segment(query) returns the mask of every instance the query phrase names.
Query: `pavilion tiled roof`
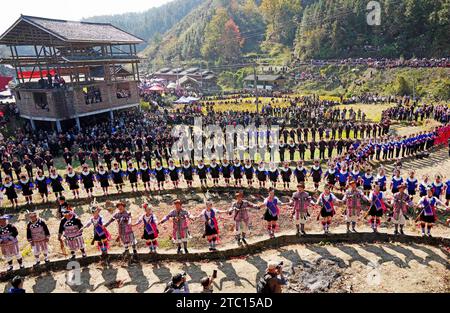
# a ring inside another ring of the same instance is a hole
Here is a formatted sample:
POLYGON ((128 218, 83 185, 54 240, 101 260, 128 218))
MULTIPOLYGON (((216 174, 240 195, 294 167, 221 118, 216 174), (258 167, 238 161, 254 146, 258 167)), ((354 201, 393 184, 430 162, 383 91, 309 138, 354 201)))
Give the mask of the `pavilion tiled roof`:
MULTIPOLYGON (((97 23, 61 20, 29 16, 22 15, 0 38, 0 44, 7 44, 13 41, 14 37, 18 37, 14 40, 20 41, 21 37, 17 35, 19 30, 29 27, 34 28, 55 38, 55 40, 71 43, 101 43, 124 44, 141 44, 143 40, 116 27, 111 24, 105 23, 97 23)), ((28 38, 24 37, 23 41, 28 41, 28 38)))

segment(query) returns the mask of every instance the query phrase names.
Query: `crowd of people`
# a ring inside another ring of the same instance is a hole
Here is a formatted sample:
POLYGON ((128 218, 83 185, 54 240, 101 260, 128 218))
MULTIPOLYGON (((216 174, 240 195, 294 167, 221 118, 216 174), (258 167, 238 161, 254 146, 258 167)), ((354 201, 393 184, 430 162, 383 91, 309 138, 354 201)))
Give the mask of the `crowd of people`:
MULTIPOLYGON (((66 247, 70 250, 70 259, 75 259, 77 250, 81 252, 82 257, 86 257, 85 242, 82 231, 92 228, 93 238, 104 258, 108 255, 110 236, 108 227, 112 222, 117 222, 118 236, 124 248, 124 254, 128 255, 131 246, 133 252, 133 256, 137 258, 137 237, 133 228, 141 227, 141 237, 146 243, 149 253, 156 253, 158 245, 158 226, 168 221, 172 221, 172 239, 177 248, 177 254, 188 253, 188 242, 191 237, 189 226, 190 222, 199 219, 204 223, 203 237, 208 243, 210 252, 217 251, 217 244, 219 240, 219 215, 228 213, 232 216, 235 223, 236 241, 238 245, 246 244, 250 221, 249 209, 264 210, 263 217, 267 224, 268 238, 274 238, 282 207, 286 207, 296 227, 296 235, 301 236, 306 235, 305 224, 315 219, 322 223, 324 234, 329 234, 333 218, 338 212, 338 205, 343 204, 342 215, 344 215, 348 233, 357 233, 356 225, 361 215, 368 219, 374 233, 378 233, 378 228, 384 215, 394 223, 394 235, 404 234, 405 219, 414 218, 421 228, 422 235, 431 237, 431 229, 437 221, 437 213, 440 207, 447 210, 450 198, 450 180, 444 183, 441 176, 437 175, 432 183, 427 177, 420 184, 412 171, 406 179, 401 178, 400 170, 395 170, 389 186, 392 195, 387 194, 387 180, 382 168, 376 178, 368 169, 364 174, 353 171, 347 174, 344 170, 329 168, 326 173, 327 182, 317 198, 305 191, 305 182, 300 180, 289 202, 282 202, 276 195, 276 190, 272 187, 268 189, 268 195, 262 203, 253 203, 244 199, 244 192, 240 191, 228 210, 218 210, 212 201, 207 200, 201 213, 195 216, 185 209, 181 200, 176 200, 173 204, 175 208, 159 220, 150 204, 143 204, 143 213, 138 219, 133 219, 124 202, 120 201, 109 211, 113 211, 109 221, 103 218, 100 206, 93 202, 90 210, 92 215, 86 222, 81 220, 64 198, 60 198, 59 209, 61 220, 57 233, 64 255, 66 247), (342 187, 343 196, 340 200, 333 192, 337 180, 342 187), (420 197, 419 202, 412 199, 417 192, 420 197), (441 200, 444 193, 447 203, 441 200), (348 176, 343 182, 341 176, 348 176)), ((29 222, 24 230, 27 240, 31 243, 36 262, 35 266, 39 266, 41 254, 46 263, 50 262, 48 255, 48 242, 52 233, 43 219, 39 217, 37 211, 28 211, 29 222)), ((24 266, 19 247, 19 231, 10 220, 10 216, 4 214, 0 219, 0 246, 3 256, 8 264, 8 271, 13 270, 13 258, 16 258, 20 268, 24 266)), ((318 184, 314 173, 320 173, 320 168, 313 167, 310 172, 314 182, 318 184)))
MULTIPOLYGON (((135 111, 118 115, 113 125, 108 122, 81 130, 58 134, 45 132, 33 133, 18 132, 16 138, 7 138, 1 148, 1 189, 13 206, 17 206, 20 193, 30 205, 35 193, 39 193, 43 201, 48 201, 49 192, 58 196, 69 190, 76 199, 83 188, 90 198, 96 189, 100 189, 107 196, 114 185, 117 192, 122 192, 124 184, 128 184, 135 193, 142 184, 145 191, 162 190, 169 183, 177 188, 182 178, 190 188, 196 174, 202 186, 212 183, 216 187, 221 178, 228 187, 233 176, 237 186, 241 186, 244 177, 250 185, 257 181, 262 188, 268 183, 275 187, 280 180, 286 189, 297 175, 294 166, 302 167, 304 161, 309 159, 319 166, 327 161, 331 169, 344 162, 349 170, 356 168, 365 169, 370 161, 390 160, 400 162, 402 158, 410 156, 426 156, 426 152, 432 147, 440 131, 448 132, 447 128, 438 128, 430 132, 422 132, 405 136, 393 136, 389 134, 389 119, 379 124, 363 122, 363 114, 359 111, 334 109, 326 110, 325 106, 314 107, 305 104, 306 109, 280 110, 268 109, 262 117, 268 119, 292 115, 292 120, 308 121, 297 128, 280 127, 279 142, 275 143, 270 128, 265 138, 254 132, 246 133, 247 141, 260 145, 265 140, 269 158, 250 145, 238 146, 236 135, 231 147, 235 151, 228 151, 230 142, 214 147, 215 157, 198 161, 194 146, 176 146, 170 127, 178 123, 192 124, 193 114, 179 112, 159 114, 152 114, 135 111), (55 157, 63 157, 66 167, 63 173, 55 168, 55 157), (81 169, 76 169, 76 163, 81 169)), ((210 110, 203 116, 205 125, 212 123, 224 127, 237 124, 247 125, 258 121, 262 116, 245 112, 232 112, 222 113, 210 110)), ((433 113, 427 110, 426 117, 433 113)), ((207 143, 204 136, 201 143, 207 143)))
POLYGON ((300 62, 303 64, 309 64, 321 66, 327 65, 350 66, 364 65, 371 68, 383 69, 392 68, 408 67, 413 68, 423 68, 444 67, 442 68, 450 67, 450 58, 423 58, 419 59, 415 58, 411 59, 394 59, 382 58, 378 59, 372 58, 347 58, 349 59, 329 60, 312 60, 305 62, 300 62))
POLYGON ((445 105, 435 105, 425 104, 421 105, 417 105, 403 106, 401 105, 387 109, 381 114, 386 118, 393 120, 404 121, 421 121, 432 118, 437 121, 443 124, 446 124, 450 122, 450 108, 445 105))
MULTIPOLYGON (((321 100, 317 97, 282 97, 272 99, 259 114, 243 111, 217 112, 208 100, 202 105, 150 112, 131 110, 114 115, 114 120, 79 129, 73 129, 60 133, 43 130, 32 132, 24 128, 18 129, 13 137, 3 138, 0 148, 1 164, 1 197, 5 196, 13 207, 17 207, 21 195, 30 209, 26 233, 27 240, 32 243, 37 266, 42 253, 45 262, 49 262, 47 243, 53 232, 32 208, 37 199, 47 202, 52 193, 58 201, 61 221, 57 234, 62 249, 69 248, 71 258, 75 258, 77 250, 86 257, 83 229, 93 228, 93 241, 97 243, 103 256, 107 255, 111 236, 107 227, 115 221, 118 225, 118 235, 128 255, 130 247, 137 256, 137 237, 132 229, 139 226, 150 253, 156 253, 158 242, 158 226, 171 220, 173 228, 172 237, 179 253, 188 253, 189 221, 199 219, 205 224, 204 236, 211 252, 216 251, 219 238, 219 215, 231 214, 235 222, 236 241, 239 245, 246 244, 251 209, 262 210, 269 237, 274 239, 281 207, 287 207, 295 223, 298 235, 305 235, 305 224, 311 220, 311 213, 322 224, 324 233, 328 234, 339 204, 343 205, 342 214, 346 217, 347 233, 356 232, 357 218, 363 214, 368 218, 373 231, 377 233, 382 216, 386 215, 394 222, 394 234, 404 234, 405 218, 415 215, 424 235, 431 236, 431 230, 437 219, 438 207, 448 208, 450 197, 450 179, 439 174, 432 178, 425 175, 420 183, 413 172, 401 173, 402 158, 427 156, 444 132, 447 137, 450 131, 445 107, 428 105, 408 107, 400 106, 384 111, 381 123, 368 122, 363 111, 336 107, 336 102, 321 100), (211 201, 207 201, 201 214, 193 217, 180 200, 174 202, 174 209, 165 216, 156 216, 150 204, 144 204, 142 216, 134 220, 122 201, 116 204, 111 220, 105 221, 97 204, 91 204, 92 218, 82 222, 65 199, 66 194, 72 194, 74 199, 85 198, 93 199, 99 193, 108 196, 113 188, 119 193, 162 190, 168 188, 194 188, 195 186, 216 187, 258 188, 268 196, 263 203, 252 203, 245 200, 243 191, 236 194, 236 201, 226 210, 218 210, 211 201), (240 148, 234 135, 233 151, 223 142, 213 148, 213 157, 196 159, 193 146, 173 146, 177 139, 172 136, 174 126, 180 124, 192 125, 194 117, 203 117, 203 125, 219 125, 223 130, 228 126, 248 125, 265 126, 280 125, 280 133, 273 133, 268 127, 267 136, 259 137, 257 132, 245 132, 247 142, 265 143, 270 156, 253 154, 250 146, 240 148), (445 124, 431 131, 423 131, 406 136, 395 136, 390 133, 391 120, 433 118, 445 124), (384 168, 373 169, 373 161, 395 161, 395 171, 389 179, 384 168), (275 194, 282 188, 289 193, 292 184, 298 186, 289 202, 283 203, 275 194), (305 184, 311 181, 315 187, 312 195, 305 191, 305 184), (62 156, 65 166, 64 170, 56 168, 57 158, 62 156), (276 103, 288 100, 289 106, 280 107, 276 103), (344 193, 341 199, 332 193, 336 190, 344 193), (306 166, 308 150, 312 166, 306 166), (418 202, 413 198, 417 192, 420 197, 418 202), (273 135, 278 135, 278 142, 273 142, 273 135)), ((19 248, 19 230, 11 223, 8 215, 0 216, 0 247, 11 271, 13 257, 23 266, 19 248)), ((242 103, 244 97, 231 97, 219 101, 242 103)))

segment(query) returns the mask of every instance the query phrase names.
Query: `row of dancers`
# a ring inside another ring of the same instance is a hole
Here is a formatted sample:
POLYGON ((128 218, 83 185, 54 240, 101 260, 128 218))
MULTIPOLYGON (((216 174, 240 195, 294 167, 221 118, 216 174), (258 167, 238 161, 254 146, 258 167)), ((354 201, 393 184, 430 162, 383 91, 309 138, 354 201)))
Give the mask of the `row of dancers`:
MULTIPOLYGON (((173 209, 159 221, 152 206, 148 204, 143 205, 143 213, 137 220, 133 219, 124 202, 118 202, 115 209, 107 202, 108 211, 113 212, 108 221, 101 213, 102 208, 94 202, 90 207, 91 217, 84 224, 70 206, 64 205, 61 211, 61 219, 57 235, 61 245, 62 252, 66 254, 66 246, 70 251, 70 259, 75 259, 77 250, 81 251, 82 257, 87 257, 83 230, 93 227, 92 245, 96 243, 103 257, 107 257, 110 247, 111 235, 107 227, 115 221, 118 227, 117 241, 121 242, 125 249, 124 254, 128 255, 132 247, 133 257, 137 257, 137 238, 135 234, 135 227, 142 227, 142 237, 151 253, 157 252, 159 232, 158 226, 171 220, 172 224, 171 237, 179 254, 188 253, 188 242, 191 237, 190 222, 200 218, 204 224, 203 238, 207 240, 211 252, 217 251, 219 240, 219 216, 228 213, 234 221, 235 238, 238 245, 247 244, 247 237, 250 227, 251 217, 250 210, 265 209, 263 217, 267 224, 267 231, 270 238, 274 238, 282 208, 287 208, 288 215, 294 221, 297 236, 306 235, 305 226, 308 221, 316 218, 322 225, 324 234, 329 234, 333 219, 338 213, 338 205, 343 204, 342 214, 345 218, 348 233, 356 232, 357 223, 361 218, 368 219, 373 232, 377 233, 382 218, 385 214, 394 225, 394 235, 404 234, 404 226, 407 219, 414 218, 421 228, 423 236, 431 236, 431 229, 438 220, 437 211, 440 206, 448 211, 449 207, 436 197, 432 188, 427 188, 426 195, 416 202, 406 191, 408 185, 403 183, 398 186, 398 191, 392 196, 388 196, 376 183, 368 195, 358 188, 356 181, 351 180, 341 200, 334 194, 326 184, 322 193, 316 198, 305 190, 305 185, 300 183, 288 202, 283 202, 275 194, 275 190, 270 188, 263 203, 258 204, 245 200, 243 191, 238 192, 235 200, 228 210, 218 210, 209 199, 205 201, 205 205, 200 214, 196 216, 183 207, 182 201, 175 200, 173 209)), ((39 266, 42 254, 46 263, 50 262, 48 252, 48 244, 51 234, 45 221, 33 211, 28 213, 29 222, 26 227, 26 238, 31 245, 36 261, 35 266, 39 266)), ((13 258, 17 258, 20 268, 24 267, 19 247, 18 230, 9 220, 9 215, 0 216, 0 245, 1 251, 8 264, 8 271, 13 270, 13 258)))
POLYGON ((329 162, 326 171, 321 165, 319 160, 315 160, 313 166, 307 169, 302 161, 298 161, 296 167, 291 167, 289 162, 283 162, 280 168, 274 163, 267 164, 261 161, 257 165, 247 160, 242 164, 237 158, 232 164, 225 160, 219 164, 214 158, 208 166, 201 160, 195 168, 188 159, 181 167, 175 166, 173 160, 169 161, 169 165, 166 169, 159 162, 153 171, 143 162, 138 169, 130 162, 126 170, 122 170, 116 162, 110 172, 101 163, 97 172, 92 171, 87 164, 83 165, 81 172, 76 172, 72 167, 68 167, 64 179, 55 168, 51 168, 49 176, 44 175, 43 171, 39 170, 34 180, 22 174, 17 182, 12 181, 11 176, 6 177, 0 189, 11 203, 12 207, 17 207, 20 191, 27 204, 32 204, 35 191, 39 192, 42 202, 48 202, 50 193, 54 194, 56 198, 63 195, 67 189, 72 193, 75 199, 80 199, 80 189, 84 190, 87 197, 91 198, 95 195, 94 191, 101 190, 104 196, 108 196, 112 187, 119 193, 123 192, 125 186, 129 186, 132 192, 138 192, 142 186, 145 192, 164 190, 169 182, 175 190, 182 187, 181 182, 188 188, 192 188, 195 182, 199 182, 201 187, 243 187, 245 182, 249 188, 264 188, 271 187, 277 189, 281 183, 285 191, 290 190, 292 182, 304 183, 311 179, 317 192, 320 184, 325 181, 331 190, 336 189, 343 191, 351 179, 368 194, 374 183, 378 184, 381 190, 386 191, 388 187, 393 194, 397 192, 399 184, 406 183, 408 194, 412 196, 419 192, 420 196, 425 196, 427 188, 432 187, 437 198, 445 196, 447 205, 450 199, 450 179, 444 180, 442 175, 436 175, 432 182, 429 176, 425 175, 420 183, 416 177, 414 171, 409 171, 407 177, 402 177, 400 169, 396 168, 391 178, 387 177, 386 170, 381 166, 376 174, 370 166, 364 167, 358 164, 349 165, 345 160, 341 162, 329 162))

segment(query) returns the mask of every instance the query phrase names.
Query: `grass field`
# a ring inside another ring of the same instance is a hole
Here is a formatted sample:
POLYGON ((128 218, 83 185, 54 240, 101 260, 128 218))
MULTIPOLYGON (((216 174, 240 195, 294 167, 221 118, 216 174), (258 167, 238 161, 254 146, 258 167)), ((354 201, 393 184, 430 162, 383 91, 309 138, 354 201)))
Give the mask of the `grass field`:
POLYGON ((395 104, 353 104, 349 105, 342 105, 336 106, 341 109, 347 108, 347 111, 351 108, 356 111, 359 109, 366 114, 368 120, 375 122, 380 122, 381 120, 381 113, 385 110, 395 106, 395 104))
MULTIPOLYGON (((256 100, 255 96, 250 98, 242 98, 242 103, 233 104, 223 102, 234 100, 233 99, 219 100, 208 100, 200 102, 203 104, 206 102, 214 102, 214 110, 217 112, 225 112, 231 110, 236 111, 240 111, 257 112, 256 100)), ((264 106, 272 103, 272 106, 278 108, 286 108, 290 107, 290 99, 294 99, 296 97, 301 97, 305 95, 299 94, 292 94, 287 99, 267 97, 260 97, 259 99, 261 103, 259 107, 260 112, 264 106), (274 101, 271 100, 274 99, 274 101)), ((339 97, 327 96, 319 96, 320 100, 339 101, 339 97)), ((202 110, 206 113, 206 107, 202 110)))
MULTIPOLYGON (((381 113, 382 111, 394 106, 394 104, 381 104, 377 105, 359 104, 353 104, 351 105, 339 105, 338 108, 343 109, 343 108, 356 110, 360 109, 367 115, 367 119, 378 123, 381 119, 381 113)), ((213 106, 217 112, 222 112, 232 110, 243 111, 256 112, 256 104, 253 103, 255 99, 256 98, 245 98, 244 101, 250 100, 252 103, 236 104, 220 104, 220 102, 225 100, 219 100, 211 101, 217 103, 213 106)), ((55 158, 55 166, 59 171, 64 171, 66 166, 62 158, 55 158)), ((276 107, 289 107, 289 102, 274 103, 276 107)), ((270 103, 271 98, 260 98, 264 105, 270 103)), ((335 97, 319 97, 323 100, 339 100, 335 97)), ((306 160, 311 160, 309 148, 305 154, 306 160)), ((299 152, 296 152, 295 156, 295 160, 299 160, 299 152)), ((277 152, 274 162, 279 162, 279 157, 277 152)), ((289 159, 289 154, 286 152, 285 160, 289 159)), ((319 152, 316 148, 316 159, 319 155, 319 152)), ((350 138, 353 138, 353 130, 350 133, 350 138)), ((74 165, 78 165, 77 160, 74 165)), ((301 95, 292 95, 296 97, 301 95)), ((206 114, 206 108, 204 108, 205 112, 206 114)), ((166 167, 165 160, 164 162, 163 162, 166 167)), ((335 156, 336 152, 332 155, 335 156)), ((344 139, 346 138, 344 133, 344 139)), ((267 155, 266 159, 269 159, 267 155)))

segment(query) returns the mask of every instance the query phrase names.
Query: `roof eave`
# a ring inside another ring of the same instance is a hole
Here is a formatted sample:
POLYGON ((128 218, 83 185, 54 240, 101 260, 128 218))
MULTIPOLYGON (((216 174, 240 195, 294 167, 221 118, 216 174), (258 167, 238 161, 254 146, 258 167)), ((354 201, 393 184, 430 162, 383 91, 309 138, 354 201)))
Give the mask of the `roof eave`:
POLYGON ((101 23, 97 23, 104 25, 109 25, 120 31, 127 34, 137 39, 135 40, 128 40, 120 41, 115 40, 111 41, 101 40, 103 41, 95 40, 71 40, 54 32, 53 31, 38 24, 29 19, 29 16, 21 15, 12 26, 9 27, 0 37, 0 45, 12 45, 17 44, 10 41, 5 41, 3 40, 5 36, 21 22, 23 21, 46 32, 60 40, 67 43, 72 44, 88 43, 95 44, 103 44, 122 45, 137 44, 141 44, 145 42, 144 40, 117 27, 111 24, 101 23))

